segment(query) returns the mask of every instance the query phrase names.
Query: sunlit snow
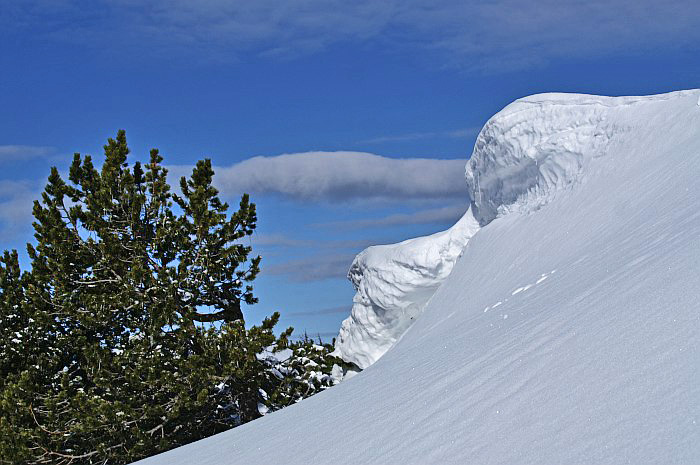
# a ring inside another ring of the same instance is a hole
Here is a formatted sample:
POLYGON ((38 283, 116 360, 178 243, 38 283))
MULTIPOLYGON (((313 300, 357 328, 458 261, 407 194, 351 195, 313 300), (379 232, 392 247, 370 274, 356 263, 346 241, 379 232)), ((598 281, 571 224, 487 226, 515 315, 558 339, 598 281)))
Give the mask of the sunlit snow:
POLYGON ((690 464, 700 458, 700 310, 700 90, 645 97, 608 98, 583 95, 545 94, 518 100, 490 119, 481 132, 466 171, 473 200, 471 221, 461 237, 449 237, 460 249, 444 247, 445 234, 362 252, 350 271, 358 291, 352 317, 342 328, 340 353, 351 359, 354 346, 360 354, 354 360, 369 367, 355 377, 300 403, 224 433, 146 460, 145 464, 323 463, 595 464, 690 464), (416 269, 436 270, 444 258, 448 273, 416 273, 416 269))

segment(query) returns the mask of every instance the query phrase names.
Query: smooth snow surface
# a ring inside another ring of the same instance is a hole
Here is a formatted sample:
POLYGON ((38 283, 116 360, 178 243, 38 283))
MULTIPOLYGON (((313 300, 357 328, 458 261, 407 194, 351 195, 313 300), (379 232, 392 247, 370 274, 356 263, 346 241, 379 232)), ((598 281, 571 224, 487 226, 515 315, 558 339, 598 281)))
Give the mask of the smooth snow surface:
POLYGON ((451 271, 454 264, 470 238, 478 231, 479 227, 470 208, 455 225, 446 231, 394 244, 369 247, 357 256, 351 266, 348 276, 356 289, 351 316, 343 322, 336 342, 334 354, 364 369, 373 363, 387 351, 416 319, 425 305, 451 271))
POLYGON ((148 464, 390 463, 527 464, 696 464, 700 455, 700 189, 700 90, 640 98, 607 98, 577 95, 546 94, 519 100, 491 119, 480 135, 466 172, 476 206, 472 211, 483 227, 471 238, 449 274, 404 335, 381 359, 352 379, 293 406, 224 433, 144 461, 148 464))

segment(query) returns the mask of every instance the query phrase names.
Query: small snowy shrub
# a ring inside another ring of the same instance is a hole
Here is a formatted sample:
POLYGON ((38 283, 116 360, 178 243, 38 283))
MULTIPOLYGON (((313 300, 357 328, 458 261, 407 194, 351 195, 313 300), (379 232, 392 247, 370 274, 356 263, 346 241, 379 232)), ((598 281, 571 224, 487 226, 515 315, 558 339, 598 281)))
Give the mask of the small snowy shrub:
MULTIPOLYGON (((299 401, 331 386, 338 381, 331 374, 334 366, 343 366, 344 362, 340 359, 329 354, 334 350, 331 344, 316 343, 305 335, 301 340, 287 344, 286 350, 279 346, 265 351, 261 356, 266 362, 270 370, 277 380, 273 390, 264 393, 265 399, 265 413, 283 408, 299 401)), ((288 331, 283 337, 290 335, 292 331, 288 331)))

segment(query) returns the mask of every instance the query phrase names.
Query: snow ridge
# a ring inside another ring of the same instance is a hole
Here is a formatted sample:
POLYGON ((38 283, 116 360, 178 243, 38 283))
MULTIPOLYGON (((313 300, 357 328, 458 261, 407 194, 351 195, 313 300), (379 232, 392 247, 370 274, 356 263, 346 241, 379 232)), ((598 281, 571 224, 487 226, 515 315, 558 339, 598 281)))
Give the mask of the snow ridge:
POLYGON ((549 203, 557 192, 575 184, 580 178, 586 164, 590 159, 603 155, 611 139, 629 129, 609 121, 608 115, 628 106, 679 98, 695 92, 680 91, 662 95, 639 97, 607 97, 577 94, 560 94, 556 93, 538 94, 517 100, 492 117, 481 130, 465 172, 466 181, 474 206, 475 216, 482 226, 496 218, 512 211, 531 211, 549 203))
POLYGON ((659 102, 694 95, 697 91, 680 91, 667 94, 637 97, 606 97, 589 95, 552 93, 534 95, 517 100, 489 119, 479 134, 465 172, 467 188, 472 200, 471 207, 460 221, 447 231, 395 244, 369 247, 355 258, 348 275, 356 290, 351 314, 342 324, 336 343, 335 355, 364 369, 381 357, 414 322, 434 293, 449 275, 456 260, 479 229, 498 217, 513 212, 524 212, 536 210, 547 204, 561 191, 575 186, 582 178, 588 164, 593 159, 604 155, 612 140, 630 130, 617 116, 629 106, 659 102))

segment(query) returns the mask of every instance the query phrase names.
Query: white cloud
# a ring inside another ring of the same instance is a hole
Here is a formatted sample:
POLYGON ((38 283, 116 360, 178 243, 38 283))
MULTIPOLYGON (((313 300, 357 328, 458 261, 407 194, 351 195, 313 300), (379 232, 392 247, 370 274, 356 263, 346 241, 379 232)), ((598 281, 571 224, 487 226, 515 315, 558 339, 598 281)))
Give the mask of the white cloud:
POLYGON ((40 181, 26 181, 0 180, 0 236, 3 240, 8 241, 20 238, 23 234, 27 234, 26 239, 30 238, 29 231, 31 231, 33 201, 40 198, 41 189, 40 185, 40 181))
POLYGON ((335 43, 362 43, 411 52, 445 52, 445 59, 459 66, 475 69, 496 70, 528 67, 561 57, 606 55, 621 52, 627 54, 687 46, 696 48, 700 35, 700 3, 695 0, 668 0, 663 2, 648 0, 541 0, 535 4, 518 0, 497 0, 486 2, 450 0, 358 0, 349 2, 342 0, 237 0, 155 0, 147 3, 139 0, 96 0, 88 7, 79 0, 9 2, 0 23, 0 28, 10 31, 19 28, 82 44, 124 47, 128 45, 180 54, 187 51, 221 60, 232 60, 244 53, 278 57, 292 57, 321 50, 335 43))
POLYGON ((41 146, 15 145, 0 145, 0 161, 23 161, 34 158, 45 157, 53 152, 53 148, 49 147, 41 146))
POLYGON ((428 139, 445 138, 464 139, 476 136, 479 132, 481 128, 479 127, 471 127, 448 131, 419 132, 395 135, 383 136, 373 138, 360 141, 360 143, 371 144, 377 144, 391 142, 404 142, 428 139))
MULTIPOLYGON (((245 191, 254 195, 275 194, 299 201, 350 202, 382 201, 406 204, 427 201, 444 201, 466 205, 468 197, 463 177, 465 161, 416 158, 395 159, 362 152, 310 152, 267 157, 255 157, 230 166, 215 168, 216 174, 214 182, 225 197, 236 197, 245 191)), ((33 199, 39 199, 44 179, 29 181, 0 180, 0 232, 7 238, 30 230, 33 199)), ((342 227, 381 226, 438 222, 459 216, 453 213, 454 208, 443 208, 409 215, 393 215, 384 219, 360 221, 342 227)), ((328 241, 321 244, 275 235, 262 235, 253 239, 258 245, 344 249, 357 249, 370 245, 371 241, 328 241)), ((50 147, 0 146, 0 157, 43 156, 51 152, 50 147)), ((192 166, 170 166, 170 183, 176 190, 179 176, 191 174, 192 166)))
MULTIPOLYGON (((442 199, 467 199, 467 194, 463 175, 465 160, 450 160, 415 158, 398 159, 358 152, 310 152, 267 157, 254 157, 228 167, 215 167, 215 185, 226 195, 237 195, 243 192, 259 194, 276 194, 299 200, 347 201, 354 200, 387 200, 400 201, 442 199)), ((170 169, 175 176, 188 173, 189 168, 175 166, 170 169)))
POLYGON ((411 25, 431 39, 424 43, 429 49, 447 52, 448 59, 456 65, 493 72, 536 66, 558 58, 586 57, 616 54, 636 54, 684 46, 697 47, 697 41, 700 37, 700 3, 694 0, 671 0, 664 2, 648 0, 591 0, 583 2, 575 0, 542 0, 534 4, 517 0, 498 0, 487 2, 461 2, 449 0, 421 2, 422 7, 407 9, 400 14, 398 20, 411 25))

